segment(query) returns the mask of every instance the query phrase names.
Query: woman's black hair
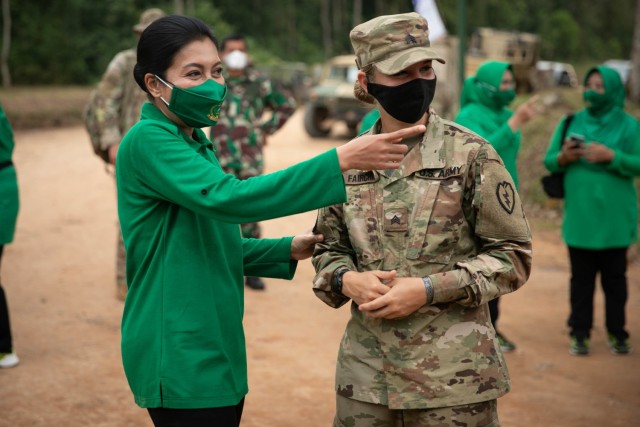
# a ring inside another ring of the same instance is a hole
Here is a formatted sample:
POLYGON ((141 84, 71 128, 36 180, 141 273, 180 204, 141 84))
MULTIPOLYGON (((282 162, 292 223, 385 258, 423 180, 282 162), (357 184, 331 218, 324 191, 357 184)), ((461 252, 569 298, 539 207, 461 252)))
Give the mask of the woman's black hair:
POLYGON ((166 71, 171 65, 177 53, 186 45, 197 40, 210 39, 218 49, 218 42, 207 25, 199 19, 185 16, 172 15, 161 18, 155 21, 144 30, 140 37, 137 47, 137 61, 133 72, 136 82, 145 92, 149 93, 144 82, 144 76, 148 73, 154 74, 165 80, 166 71))

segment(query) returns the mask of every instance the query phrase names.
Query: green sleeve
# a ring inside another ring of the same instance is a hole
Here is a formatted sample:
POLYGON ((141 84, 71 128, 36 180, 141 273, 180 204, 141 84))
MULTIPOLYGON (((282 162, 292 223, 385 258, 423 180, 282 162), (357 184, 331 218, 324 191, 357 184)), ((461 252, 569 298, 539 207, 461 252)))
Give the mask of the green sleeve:
POLYGON ((557 161, 557 157, 562 147, 561 134, 562 130, 564 126, 564 122, 568 119, 565 116, 558 124, 552 136, 546 153, 543 161, 545 168, 551 172, 559 172, 565 170, 565 168, 559 166, 557 161))
POLYGON ((253 276, 285 279, 289 280, 293 278, 297 265, 297 261, 291 259, 291 243, 294 237, 286 237, 275 239, 265 239, 243 238, 243 262, 245 276, 253 276))
MULTIPOLYGON (((168 201, 185 207, 199 214, 227 223, 243 223, 260 221, 295 214, 346 201, 346 194, 336 150, 331 150, 311 159, 280 171, 243 180, 224 173, 217 162, 212 163, 174 132, 170 126, 159 124, 141 127, 142 131, 132 136, 130 163, 136 166, 128 168, 126 173, 121 174, 120 179, 137 179, 140 183, 139 188, 149 197, 168 201)), ((198 151, 206 150, 203 145, 198 151)))
POLYGON ((629 149, 625 150, 619 150, 621 149, 614 150, 614 159, 609 163, 608 168, 609 170, 614 171, 622 175, 631 177, 640 176, 640 134, 639 127, 636 122, 635 131, 628 137, 633 141, 628 145, 629 149))

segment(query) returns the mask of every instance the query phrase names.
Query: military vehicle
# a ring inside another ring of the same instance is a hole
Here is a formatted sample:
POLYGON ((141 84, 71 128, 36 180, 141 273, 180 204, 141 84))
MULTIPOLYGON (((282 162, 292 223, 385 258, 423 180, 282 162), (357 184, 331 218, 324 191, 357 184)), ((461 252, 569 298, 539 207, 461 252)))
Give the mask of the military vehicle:
POLYGON ((373 106, 362 102, 356 99, 353 93, 353 88, 357 78, 358 69, 355 64, 355 57, 350 55, 342 55, 331 58, 323 66, 318 84, 310 89, 304 115, 304 128, 311 137, 326 137, 331 132, 333 125, 337 122, 344 122, 351 133, 355 133, 362 118, 373 106))
POLYGON ((465 58, 465 76, 474 75, 478 67, 487 60, 495 60, 509 62, 513 66, 518 92, 530 92, 536 88, 536 65, 538 61, 540 40, 538 35, 527 33, 506 31, 480 27, 472 34, 467 54, 465 58))

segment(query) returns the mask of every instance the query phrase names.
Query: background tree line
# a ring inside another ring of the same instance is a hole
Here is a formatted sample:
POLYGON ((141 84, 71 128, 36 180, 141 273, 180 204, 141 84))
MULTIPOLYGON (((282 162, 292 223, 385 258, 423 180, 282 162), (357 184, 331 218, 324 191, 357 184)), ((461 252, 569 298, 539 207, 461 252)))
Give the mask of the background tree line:
MULTIPOLYGON (((136 44, 132 29, 143 9, 159 6, 169 13, 183 13, 201 18, 210 25, 218 39, 235 31, 249 36, 253 55, 261 62, 278 61, 320 62, 332 55, 352 52, 347 34, 354 25, 379 15, 413 11, 411 0, 119 0, 102 1, 76 0, 43 1, 39 0, 3 0, 3 11, 9 10, 10 21, 3 15, 3 44, 11 43, 7 59, 12 81, 15 85, 86 84, 96 82, 115 53, 136 44)), ((610 58, 629 58, 632 46, 636 0, 474 0, 467 2, 466 33, 471 34, 475 28, 482 26, 536 33, 541 36, 541 58, 566 62, 585 61, 600 61, 610 58)), ((447 30, 455 36, 457 29, 457 0, 436 0, 447 30)))

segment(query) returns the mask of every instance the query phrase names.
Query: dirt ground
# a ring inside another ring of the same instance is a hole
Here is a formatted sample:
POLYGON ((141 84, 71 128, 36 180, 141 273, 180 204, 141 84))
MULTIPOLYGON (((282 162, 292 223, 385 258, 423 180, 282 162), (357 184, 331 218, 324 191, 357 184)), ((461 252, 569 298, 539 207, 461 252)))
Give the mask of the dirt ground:
MULTIPOLYGON (((145 411, 135 406, 122 369, 119 346, 122 303, 115 298, 114 276, 116 227, 116 208, 114 182, 91 151, 84 128, 71 128, 17 132, 15 157, 19 178, 22 202, 15 242, 5 248, 1 280, 8 296, 15 347, 22 361, 17 368, 0 370, 0 426, 83 426, 152 426, 145 411)), ((601 290, 597 292, 591 356, 580 358, 569 355, 566 321, 568 306, 568 272, 566 251, 556 231, 534 228, 534 269, 530 281, 521 290, 502 299, 501 329, 519 345, 516 351, 505 356, 512 379, 512 391, 498 402, 503 427, 550 426, 568 427, 640 425, 640 263, 636 262, 628 269, 630 296, 627 308, 628 325, 636 351, 629 356, 614 356, 607 350, 601 290)), ((334 405, 333 381, 336 352, 349 309, 333 310, 317 300, 309 288, 313 271, 309 261, 303 261, 293 281, 267 280, 266 292, 247 291, 245 321, 249 361, 249 390, 242 425, 246 427, 311 427, 331 425, 334 405)), ((271 142, 266 152, 268 170, 276 170, 345 142, 336 135, 326 140, 311 140, 303 130, 300 111, 271 142)), ((309 228, 316 215, 312 212, 263 223, 266 237, 289 235, 309 228)))

